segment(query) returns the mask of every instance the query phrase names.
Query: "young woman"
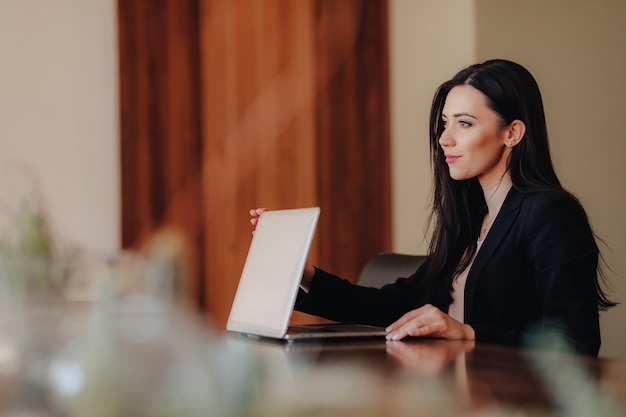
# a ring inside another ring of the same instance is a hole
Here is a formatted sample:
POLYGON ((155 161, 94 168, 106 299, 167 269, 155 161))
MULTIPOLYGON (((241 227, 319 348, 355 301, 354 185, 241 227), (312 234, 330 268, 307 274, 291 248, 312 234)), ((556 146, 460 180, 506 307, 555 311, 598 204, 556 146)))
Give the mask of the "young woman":
MULTIPOLYGON (((549 151, 546 123, 540 91, 532 75, 520 65, 506 60, 493 60, 468 67, 440 86, 433 100, 430 119, 430 145, 434 178, 433 206, 434 228, 427 259, 414 274, 379 289, 360 287, 317 268, 307 266, 302 283, 303 290, 296 306, 298 310, 337 321, 387 326, 389 340, 400 340, 407 336, 427 336, 514 345, 526 344, 529 335, 557 332, 579 353, 597 356, 600 345, 599 311, 613 306, 600 285, 598 263, 599 252, 585 213, 577 199, 563 189, 554 171, 549 151)), ((250 210, 254 225, 264 209, 250 210)))

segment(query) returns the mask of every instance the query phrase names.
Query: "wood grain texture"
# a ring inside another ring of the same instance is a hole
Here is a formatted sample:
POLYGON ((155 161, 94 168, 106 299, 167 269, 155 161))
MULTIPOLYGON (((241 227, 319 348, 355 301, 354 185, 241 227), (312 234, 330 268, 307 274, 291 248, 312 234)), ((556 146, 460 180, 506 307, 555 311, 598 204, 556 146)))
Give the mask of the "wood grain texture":
POLYGON ((141 248, 158 231, 164 228, 174 228, 188 242, 191 274, 186 290, 188 296, 196 299, 201 290, 202 263, 198 262, 203 253, 201 179, 201 152, 202 146, 199 91, 200 78, 198 52, 197 4, 195 0, 171 0, 155 2, 148 0, 119 1, 118 7, 119 27, 121 132, 122 247, 127 248, 141 248))
POLYGON ((121 59, 124 246, 133 246, 165 223, 179 225, 193 245, 198 261, 195 299, 219 326, 226 321, 251 238, 248 210, 255 207, 282 208, 320 206, 323 212, 310 259, 314 263, 355 281, 365 262, 377 252, 390 249, 390 193, 387 49, 387 3, 382 0, 205 0, 119 1, 121 59))

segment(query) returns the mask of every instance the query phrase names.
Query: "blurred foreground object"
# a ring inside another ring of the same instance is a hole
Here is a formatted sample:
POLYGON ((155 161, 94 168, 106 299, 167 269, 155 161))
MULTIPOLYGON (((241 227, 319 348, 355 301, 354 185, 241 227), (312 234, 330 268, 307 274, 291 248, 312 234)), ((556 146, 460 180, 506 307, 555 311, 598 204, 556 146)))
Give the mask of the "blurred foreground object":
POLYGON ((12 304, 17 305, 22 303, 29 299, 42 300, 53 300, 62 299, 68 286, 72 284, 73 272, 79 261, 79 251, 75 248, 61 247, 54 240, 47 219, 42 211, 33 206, 27 201, 23 201, 19 206, 13 218, 8 219, 7 226, 0 236, 0 301, 5 307, 12 304))

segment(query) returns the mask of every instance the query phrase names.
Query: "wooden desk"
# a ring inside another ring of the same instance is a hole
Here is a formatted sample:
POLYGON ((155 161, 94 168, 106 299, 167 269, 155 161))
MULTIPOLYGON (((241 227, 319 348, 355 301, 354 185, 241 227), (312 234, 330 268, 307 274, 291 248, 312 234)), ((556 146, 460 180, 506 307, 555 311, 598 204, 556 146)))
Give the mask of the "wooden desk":
POLYGON ((65 310, 56 313, 34 314, 31 310, 20 316, 0 315, 0 415, 38 415, 50 417, 167 417, 171 416, 188 417, 353 417, 542 416, 626 416, 626 362, 585 358, 561 354, 534 352, 458 341, 428 340, 388 343, 382 341, 288 344, 247 339, 216 329, 210 331, 198 317, 157 309, 151 304, 139 303, 115 313, 108 304, 89 314, 65 310), (137 306, 142 306, 148 313, 137 314, 137 306))
POLYGON ((459 341, 429 340, 389 343, 371 341, 325 344, 284 345, 269 342, 235 339, 228 342, 248 346, 262 358, 267 374, 261 387, 260 402, 254 407, 258 415, 287 416, 303 415, 310 416, 423 416, 490 415, 543 416, 547 415, 580 416, 626 416, 626 362, 585 358, 553 353, 526 351, 492 345, 478 345, 459 341))

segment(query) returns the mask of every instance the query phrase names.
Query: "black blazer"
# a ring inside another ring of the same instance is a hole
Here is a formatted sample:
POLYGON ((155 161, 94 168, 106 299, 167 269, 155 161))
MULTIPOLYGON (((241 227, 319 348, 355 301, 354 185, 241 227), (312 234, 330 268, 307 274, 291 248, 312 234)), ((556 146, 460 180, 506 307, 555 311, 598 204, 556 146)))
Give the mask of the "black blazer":
MULTIPOLYGON (((467 279, 464 297, 464 321, 474 328, 477 341, 511 345, 522 345, 529 342, 529 336, 554 332, 565 338, 577 352, 597 356, 600 345, 600 335, 596 285, 597 279, 598 249, 584 211, 577 201, 564 193, 548 191, 525 193, 512 188, 473 263, 467 279)), ((317 269, 308 294, 300 293, 295 309, 337 321, 387 326, 408 311, 430 302, 417 289, 428 262, 428 259, 414 274, 378 289, 361 287, 317 269)), ((437 306, 445 312, 450 306, 437 306)))

